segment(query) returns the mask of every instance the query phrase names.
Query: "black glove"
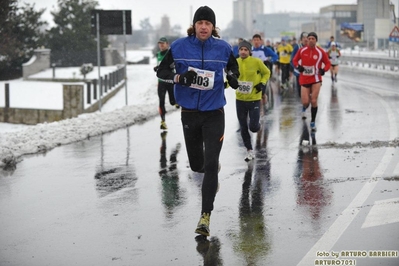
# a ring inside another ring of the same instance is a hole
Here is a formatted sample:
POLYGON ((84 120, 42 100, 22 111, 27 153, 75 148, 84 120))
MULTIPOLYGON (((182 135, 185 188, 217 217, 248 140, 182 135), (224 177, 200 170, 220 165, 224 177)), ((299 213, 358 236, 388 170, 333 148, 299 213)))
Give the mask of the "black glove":
POLYGON ((237 78, 234 74, 230 75, 228 73, 227 77, 228 83, 233 89, 237 89, 239 86, 239 84, 237 78))
POLYGON ((156 66, 153 68, 155 73, 156 71, 157 73, 157 71, 159 67, 160 66, 156 66))
POLYGON ((319 72, 319 73, 322 77, 325 73, 325 70, 324 69, 320 69, 319 72))
POLYGON ((191 86, 192 82, 193 83, 197 76, 197 73, 194 71, 187 71, 179 76, 179 78, 178 83, 184 86, 191 86))
POLYGON ((302 73, 302 72, 305 70, 303 66, 299 65, 298 64, 297 70, 302 73))
POLYGON ((261 92, 264 86, 262 83, 260 83, 254 86, 255 90, 256 88, 257 93, 261 92))

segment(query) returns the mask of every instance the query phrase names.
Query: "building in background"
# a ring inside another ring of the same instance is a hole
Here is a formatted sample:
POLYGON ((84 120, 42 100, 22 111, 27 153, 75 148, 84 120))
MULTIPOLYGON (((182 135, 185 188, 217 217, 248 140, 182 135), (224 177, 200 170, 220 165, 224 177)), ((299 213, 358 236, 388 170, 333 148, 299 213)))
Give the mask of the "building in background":
POLYGON ((313 22, 303 23, 301 26, 302 31, 314 31, 318 33, 319 43, 324 46, 329 40, 330 36, 334 36, 336 40, 344 47, 350 47, 359 46, 366 47, 370 49, 384 49, 388 48, 389 42, 389 34, 395 25, 396 18, 395 7, 389 0, 358 0, 356 5, 332 5, 320 8, 319 16, 313 19, 313 22))
POLYGON ((262 14, 257 15, 254 29, 256 34, 257 33, 261 34, 264 38, 269 39, 273 42, 280 41, 282 37, 293 36, 299 37, 302 30, 302 25, 311 22, 320 15, 316 13, 304 13, 292 12, 290 13, 284 13, 262 14))
POLYGON ((353 41, 353 40, 341 34, 341 25, 344 23, 357 23, 357 5, 332 5, 321 8, 319 13, 320 15, 315 22, 317 26, 316 27, 316 32, 318 33, 319 43, 323 45, 327 43, 330 39, 330 36, 334 36, 335 40, 339 42, 341 46, 345 47, 350 45, 353 41))
POLYGON ((374 46, 374 49, 387 48, 389 41, 389 34, 395 25, 396 16, 395 12, 395 8, 393 4, 388 0, 358 0, 357 3, 358 10, 357 13, 357 22, 364 24, 364 29, 363 38, 370 48, 374 46))
POLYGON ((317 32, 320 44, 325 45, 332 35, 344 47, 362 46, 371 49, 381 49, 388 48, 389 42, 389 34, 397 22, 397 18, 395 12, 395 6, 388 0, 357 0, 357 4, 343 5, 333 5, 322 7, 319 13, 303 13, 291 12, 263 14, 263 0, 235 0, 233 3, 233 20, 237 23, 233 25, 236 30, 241 29, 246 29, 240 31, 242 37, 250 39, 254 33, 258 33, 273 42, 279 41, 283 36, 299 36, 302 31, 313 31, 317 32))
POLYGON ((257 22, 256 18, 258 14, 263 14, 264 7, 263 4, 263 0, 235 0, 233 3, 233 20, 238 21, 242 25, 246 32, 244 37, 248 38, 254 34, 254 29, 257 22))
MULTIPOLYGON (((319 45, 325 46, 332 35, 340 43, 343 48, 358 46, 373 49, 384 49, 393 44, 389 42, 389 36, 398 20, 394 5, 388 0, 357 0, 357 4, 337 5, 331 5, 320 8, 319 13, 280 12, 274 14, 273 0, 233 0, 233 17, 231 22, 221 33, 221 37, 232 44, 236 44, 238 38, 250 39, 256 33, 273 42, 280 41, 282 37, 289 37, 296 36, 298 40, 301 31, 309 32, 313 31, 317 32, 319 39, 319 45), (264 2, 272 7, 268 9, 273 13, 264 14, 264 2)), ((169 16, 165 15, 161 18, 160 25, 152 26, 148 18, 144 19, 140 24, 141 29, 135 29, 133 35, 128 37, 128 45, 139 47, 154 43, 162 36, 179 36, 182 28, 178 25, 170 26, 169 16)), ((116 45, 124 43, 116 37, 111 41, 116 45)), ((192 6, 190 12, 193 13, 192 6)))

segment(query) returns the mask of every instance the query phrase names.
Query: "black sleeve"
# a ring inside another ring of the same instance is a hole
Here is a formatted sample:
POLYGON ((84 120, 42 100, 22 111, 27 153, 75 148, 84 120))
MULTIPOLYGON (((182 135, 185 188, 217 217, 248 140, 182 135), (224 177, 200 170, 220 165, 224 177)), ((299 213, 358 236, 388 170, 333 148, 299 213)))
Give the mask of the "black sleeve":
POLYGON ((173 80, 176 73, 174 73, 174 61, 171 50, 169 49, 162 61, 160 63, 157 72, 157 77, 162 80, 169 83, 173 83, 173 80))
POLYGON ((227 68, 227 72, 228 74, 230 70, 237 78, 240 76, 239 69, 237 61, 233 53, 234 52, 231 52, 226 68, 227 68))

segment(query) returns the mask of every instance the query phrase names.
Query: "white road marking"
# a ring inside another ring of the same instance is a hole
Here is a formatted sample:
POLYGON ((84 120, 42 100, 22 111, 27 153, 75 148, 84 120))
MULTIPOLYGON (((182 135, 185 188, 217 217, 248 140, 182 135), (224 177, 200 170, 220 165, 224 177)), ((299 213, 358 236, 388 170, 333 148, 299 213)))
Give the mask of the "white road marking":
POLYGON ((361 228, 365 228, 394 223, 399 222, 399 215, 398 217, 399 209, 399 198, 393 198, 391 199, 376 201, 374 205, 371 209, 364 222, 361 228))
MULTIPOLYGON (((372 174, 369 180, 362 188, 346 209, 341 214, 324 234, 308 252, 297 265, 304 266, 314 265, 315 258, 317 260, 316 253, 319 251, 330 251, 341 236, 360 211, 360 209, 377 184, 379 179, 384 173, 392 158, 392 154, 397 150, 394 148, 388 146, 379 164, 372 174)), ((392 140, 397 136, 397 129, 394 112, 386 102, 379 97, 379 100, 386 110, 389 122, 389 139, 392 140)), ((371 90, 364 86, 363 89, 371 90)))

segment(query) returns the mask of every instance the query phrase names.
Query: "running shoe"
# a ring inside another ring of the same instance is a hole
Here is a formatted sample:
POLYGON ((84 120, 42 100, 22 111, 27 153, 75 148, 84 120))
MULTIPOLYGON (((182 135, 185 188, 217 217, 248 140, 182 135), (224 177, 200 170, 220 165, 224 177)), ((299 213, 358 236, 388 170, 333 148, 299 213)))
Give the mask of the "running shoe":
POLYGON ((167 126, 165 122, 166 121, 161 121, 160 129, 165 130, 167 130, 167 126))
POLYGON ((247 162, 252 160, 256 157, 255 156, 253 152, 253 150, 249 150, 247 153, 247 154, 245 158, 246 163, 247 162))
POLYGON ((316 127, 315 122, 311 122, 310 125, 310 127, 312 131, 316 131, 316 127))
POLYGON ((210 213, 202 213, 202 214, 198 223, 197 227, 195 231, 195 233, 200 234, 204 236, 208 236, 210 235, 210 231, 209 227, 210 223, 210 213))

